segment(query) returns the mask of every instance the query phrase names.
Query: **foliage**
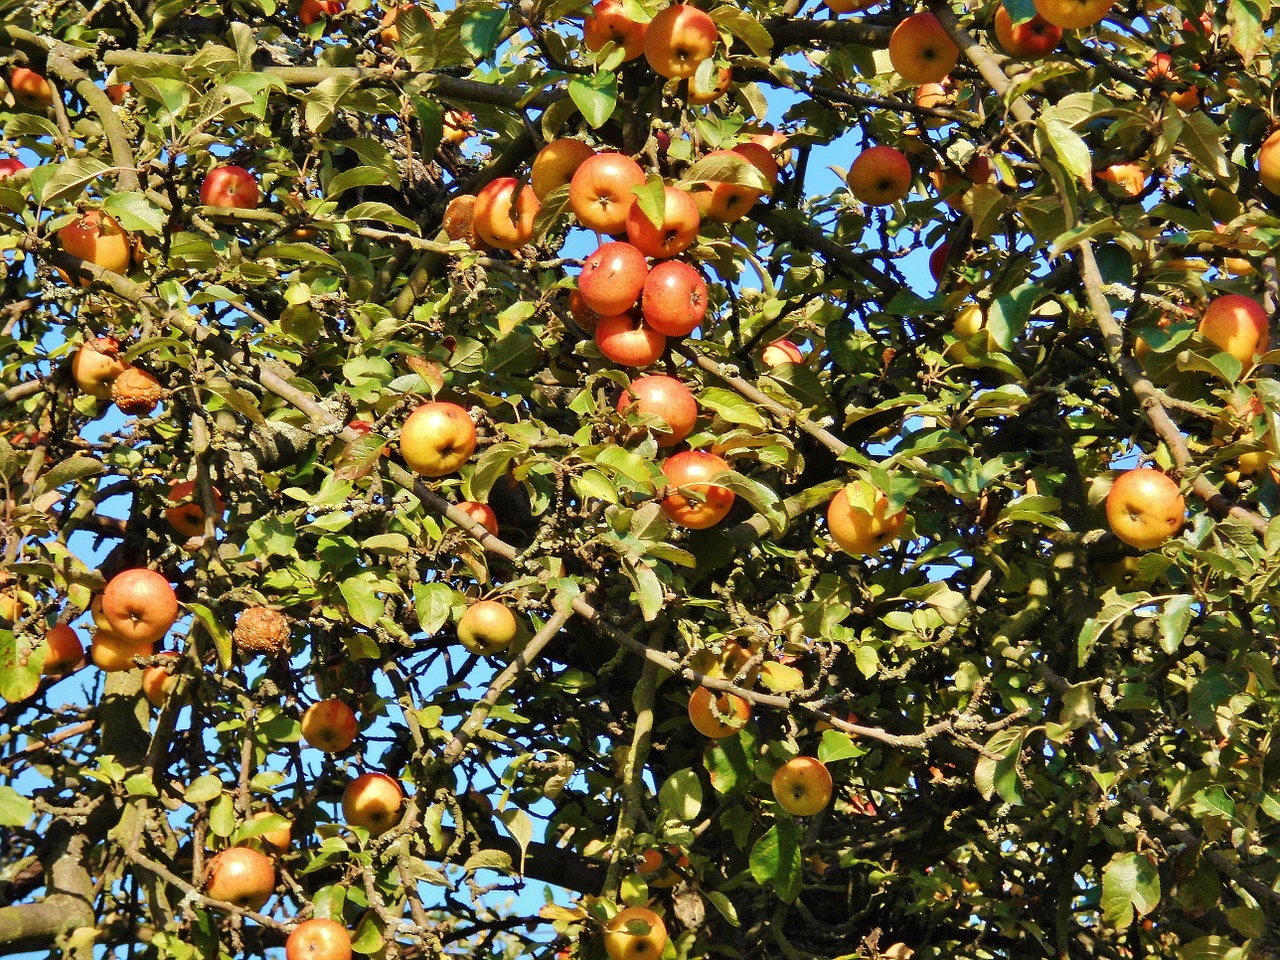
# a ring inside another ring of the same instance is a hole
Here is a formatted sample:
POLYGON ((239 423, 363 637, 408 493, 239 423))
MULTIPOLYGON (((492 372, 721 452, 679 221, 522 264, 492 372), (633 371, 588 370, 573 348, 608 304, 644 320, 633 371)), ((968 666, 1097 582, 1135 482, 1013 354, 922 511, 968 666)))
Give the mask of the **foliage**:
MULTIPOLYGON (((1242 365, 1193 330, 1207 297, 1246 292, 1276 307, 1276 198, 1259 183, 1255 156, 1272 123, 1273 10, 1250 1, 1120 6, 1034 64, 1005 60, 994 43, 994 4, 932 5, 963 51, 949 102, 919 107, 885 53, 903 4, 839 17, 811 3, 741 0, 706 4, 721 34, 716 61, 733 67, 730 95, 703 107, 612 46, 585 51, 577 0, 461 0, 454 9, 402 11, 393 43, 361 0, 306 24, 271 0, 107 0, 94 4, 4 2, 3 58, 46 73, 59 95, 52 109, 0 108, 3 146, 33 167, 1 182, 4 587, 31 597, 0 629, 2 851, 0 937, 8 950, 132 951, 181 960, 279 947, 297 916, 340 919, 361 955, 604 956, 601 928, 622 904, 653 906, 672 934, 666 957, 1270 957, 1277 951, 1280 797, 1269 752, 1280 704, 1274 666, 1277 475, 1237 460, 1277 451, 1273 354, 1242 365), (671 342, 657 366, 694 389, 702 418, 682 446, 723 455, 737 504, 717 527, 688 532, 664 516, 659 420, 614 404, 630 373, 607 361, 567 305, 578 263, 594 244, 573 224, 563 189, 545 202, 533 242, 513 252, 473 249, 440 229, 447 202, 503 175, 526 179, 537 148, 560 135, 628 153, 670 183, 761 182, 749 164, 697 159, 761 131, 768 118, 787 134, 782 183, 742 221, 704 224, 688 255, 710 283, 712 308, 698 336, 671 342), (169 634, 182 683, 159 710, 139 696, 139 670, 42 677, 44 630, 60 621, 92 636, 89 602, 121 568, 162 570, 188 613, 169 634), (1189 494, 1186 530, 1158 550, 1132 551, 1109 533, 1101 506, 1114 468, 1142 462, 1169 471, 1189 494), (424 481, 401 466, 399 425, 430 397, 461 403, 478 427, 479 448, 460 473, 424 481), (202 894, 210 854, 291 822, 276 895, 259 914, 202 894), (163 405, 136 417, 76 389, 69 363, 82 344, 108 335, 164 385, 163 405), (856 478, 909 514, 900 538, 871 556, 845 555, 824 530, 827 502, 856 478), (913 160, 915 192, 893 207, 866 208, 821 169, 876 143, 897 146, 913 160), (127 277, 69 256, 54 238, 79 209, 105 209, 137 240, 127 277), (368 769, 392 773, 410 797, 399 826, 377 838, 345 825, 338 802, 348 780, 368 769), (794 819, 772 799, 772 772, 797 753, 826 761, 837 786, 825 812, 794 819), (456 620, 477 597, 502 599, 518 616, 516 644, 490 658, 458 646, 456 620), (355 746, 330 758, 299 740, 302 711, 326 696, 346 699, 362 722, 355 746), (736 735, 710 742, 690 728, 685 705, 698 682, 748 698, 753 717, 736 735), (254 172, 265 198, 256 211, 201 206, 198 191, 209 168, 233 162, 254 172), (235 648, 236 617, 263 604, 289 618, 289 650, 266 659, 235 648), (184 540, 164 520, 170 480, 194 480, 205 535, 184 540), (991 182, 954 181, 945 206, 926 171, 965 169, 975 154, 992 162, 991 182), (1098 176, 1123 161, 1150 174, 1136 197, 1098 176), (782 337, 804 345, 804 362, 766 366, 760 350, 782 337), (487 501, 500 523, 496 538, 456 507, 487 501), (976 301, 987 329, 961 338, 951 323, 976 301), (936 290, 922 260, 949 242, 936 290), (1169 52, 1175 76, 1147 73, 1152 53, 1169 52), (129 83, 119 106, 103 90, 129 83)), ((626 11, 647 20, 658 4, 626 0, 626 11)), ((1015 22, 1035 12, 1026 0, 1008 0, 1015 22)))

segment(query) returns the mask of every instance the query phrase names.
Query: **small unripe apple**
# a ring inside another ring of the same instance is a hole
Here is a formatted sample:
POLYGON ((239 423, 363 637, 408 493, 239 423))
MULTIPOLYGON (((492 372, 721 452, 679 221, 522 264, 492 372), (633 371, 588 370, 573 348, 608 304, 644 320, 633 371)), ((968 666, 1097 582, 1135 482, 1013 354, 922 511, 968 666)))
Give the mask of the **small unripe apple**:
POLYGON ((514 616, 506 606, 495 600, 482 600, 468 608, 458 622, 458 641, 470 652, 481 655, 491 655, 508 647, 517 635, 518 625, 514 616))

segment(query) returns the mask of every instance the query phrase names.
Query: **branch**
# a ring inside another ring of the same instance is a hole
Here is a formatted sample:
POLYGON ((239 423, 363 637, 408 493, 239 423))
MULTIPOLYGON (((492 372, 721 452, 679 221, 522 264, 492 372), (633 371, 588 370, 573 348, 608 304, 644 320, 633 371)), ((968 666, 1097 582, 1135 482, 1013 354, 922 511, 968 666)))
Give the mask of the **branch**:
POLYGON ((96 924, 93 909, 94 883, 86 867, 91 837, 66 821, 57 821, 51 830, 53 843, 52 860, 46 870, 46 896, 38 902, 0 907, 0 943, 6 947, 6 954, 52 948, 60 936, 80 928, 91 928, 96 924))

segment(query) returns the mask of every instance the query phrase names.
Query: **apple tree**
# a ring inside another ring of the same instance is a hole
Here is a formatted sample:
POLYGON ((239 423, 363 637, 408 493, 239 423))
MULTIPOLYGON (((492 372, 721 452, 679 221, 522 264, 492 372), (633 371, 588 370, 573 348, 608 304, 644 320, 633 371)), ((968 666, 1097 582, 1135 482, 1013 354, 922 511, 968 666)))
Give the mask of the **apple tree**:
POLYGON ((100 0, 96 2, 0 2, 0 264, 0 536, 0 941, 3 951, 215 960, 218 956, 684 958, 1263 958, 1280 955, 1280 777, 1270 750, 1280 714, 1276 669, 1280 400, 1268 347, 1279 291, 1280 145, 1274 83, 1276 13, 1258 0, 1019 0, 925 5, 801 0, 470 0, 377 7, 364 0, 100 0))

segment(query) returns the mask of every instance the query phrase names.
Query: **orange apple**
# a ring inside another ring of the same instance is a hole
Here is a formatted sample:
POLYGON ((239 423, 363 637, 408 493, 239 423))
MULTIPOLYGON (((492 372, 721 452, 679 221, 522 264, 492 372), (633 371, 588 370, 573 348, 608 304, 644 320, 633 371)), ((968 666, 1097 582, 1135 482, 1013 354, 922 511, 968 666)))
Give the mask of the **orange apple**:
POLYGON ((663 462, 662 471, 670 485, 661 503, 662 512, 675 524, 691 529, 705 529, 717 524, 728 514, 735 500, 735 494, 727 488, 707 482, 716 475, 729 469, 728 463, 717 455, 702 451, 684 451, 668 458, 663 462), (675 488, 682 489, 693 496, 675 492, 675 488))
POLYGON ((640 367, 654 363, 661 357, 666 345, 666 336, 653 328, 641 318, 628 313, 614 316, 601 317, 596 326, 594 338, 601 352, 607 359, 621 366, 640 367))
MULTIPOLYGON (((256 835, 257 839, 274 852, 281 853, 289 849, 292 837, 291 825, 287 824, 285 826, 256 835)), ((252 816, 250 820, 260 820, 275 814, 269 810, 260 810, 252 816)))
POLYGON ((163 708, 170 694, 177 688, 178 679, 171 670, 177 669, 178 655, 174 653, 161 653, 156 656, 165 656, 165 663, 144 667, 141 679, 141 688, 144 695, 150 703, 158 708, 163 708))
MULTIPOLYGON (((165 508, 165 518, 175 531, 188 538, 205 535, 205 515, 203 506, 197 499, 198 494, 195 481, 181 481, 172 479, 165 499, 172 505, 165 508)), ((225 505, 218 490, 214 487, 211 492, 216 515, 220 517, 225 509, 225 505)))
POLYGON ((57 239, 62 249, 70 255, 95 264, 105 270, 121 274, 127 274, 132 255, 132 240, 115 219, 98 210, 89 210, 82 213, 76 220, 57 231, 57 239))
POLYGON ((916 84, 937 83, 949 74, 958 61, 959 50, 933 12, 920 12, 907 17, 894 28, 889 41, 889 57, 894 70, 907 82, 916 84))
POLYGON ((668 938, 664 923, 656 913, 645 907, 627 907, 620 911, 606 926, 604 936, 605 950, 611 960, 659 960, 665 949, 668 938))
POLYGON ((262 198, 257 179, 249 170, 237 165, 224 165, 216 167, 209 171, 201 185, 199 197, 201 203, 208 206, 253 210, 257 208, 262 198))
POLYGON ((274 891, 276 883, 275 867, 269 858, 251 848, 238 846, 226 849, 215 855, 209 862, 206 874, 206 894, 213 899, 227 902, 252 911, 260 910, 274 891))
POLYGON ((1096 179, 1107 181, 1114 184, 1126 194, 1132 197, 1138 196, 1145 190, 1148 177, 1147 171, 1139 165, 1132 163, 1119 163, 1111 165, 1095 174, 1096 179))
POLYGON ((730 693, 715 694, 707 688, 699 686, 695 689, 688 702, 688 714, 692 725, 701 734, 711 739, 721 739, 736 734, 751 716, 751 705, 747 700, 730 693))
POLYGON ((657 259, 665 259, 675 256, 689 248, 696 239, 701 223, 701 216, 696 202, 688 192, 667 185, 664 189, 663 213, 661 221, 656 224, 649 220, 639 203, 633 204, 626 220, 627 237, 631 244, 645 256, 657 259))
POLYGON ((1183 111, 1190 111, 1200 104, 1200 100, 1198 86, 1182 81, 1175 68, 1172 55, 1167 52, 1151 52, 1148 61, 1149 65, 1145 75, 1154 89, 1183 111))
POLYGON ((583 35, 586 48, 593 52, 601 50, 609 41, 624 49, 624 63, 638 58, 644 51, 645 40, 648 24, 637 22, 627 15, 620 0, 599 0, 593 6, 591 14, 583 19, 583 35))
POLYGON ((383 773, 375 772, 360 775, 349 783, 343 792, 342 805, 344 818, 348 824, 367 829, 371 836, 378 836, 394 827, 401 820, 404 795, 398 781, 383 773))
MULTIPOLYGON (((710 181, 694 185, 693 197, 703 218, 728 223, 741 220, 765 193, 759 189, 739 183, 710 181)), ((733 149, 722 149, 709 152, 705 158, 732 158, 735 163, 745 159, 759 170, 767 183, 773 185, 778 179, 777 163, 768 149, 757 143, 735 145, 733 149)))
POLYGON ((775 773, 772 779, 772 788, 775 799, 783 809, 794 816, 810 816, 823 810, 830 801, 833 789, 832 777, 826 766, 816 758, 808 756, 797 756, 786 762, 775 773))
POLYGON ((1113 0, 1035 0, 1035 7, 1038 14, 1048 22, 1064 29, 1084 29, 1101 21, 1111 8, 1113 0))
POLYGON ((47 631, 44 639, 46 654, 41 673, 46 676, 57 676, 63 674, 81 662, 85 656, 83 644, 76 630, 66 623, 59 623, 47 631))
POLYGON ((298 12, 298 19, 305 27, 322 20, 337 15, 343 11, 345 4, 345 0, 301 0, 298 12))
POLYGON ((533 161, 530 178, 530 186, 540 203, 555 189, 570 183, 575 172, 587 159, 595 155, 595 150, 585 142, 572 138, 562 138, 550 142, 540 150, 533 161))
POLYGON ((29 592, 16 587, 10 587, 0 591, 0 622, 15 622, 21 619, 35 602, 34 596, 29 592))
POLYGON ((350 934, 346 927, 331 919, 313 918, 299 923, 287 938, 285 946, 285 960, 351 960, 353 954, 350 934))
POLYGON ((661 851, 651 848, 643 852, 636 867, 636 873, 644 879, 650 888, 671 888, 677 886, 683 879, 680 871, 688 871, 691 865, 689 858, 674 844, 668 844, 666 857, 661 851), (669 863, 674 863, 675 869, 665 866, 669 863))
POLYGON ((103 400, 110 399, 113 381, 130 366, 119 355, 119 344, 114 338, 102 337, 85 343, 73 354, 71 369, 73 378, 82 392, 103 400))
POLYGON ((804 362, 804 355, 798 346, 790 340, 780 339, 766 346, 761 354, 761 360, 766 366, 773 367, 788 363, 797 364, 804 362))
POLYGON ((124 82, 108 84, 105 88, 105 92, 113 104, 118 106, 123 104, 131 90, 131 83, 124 82))
POLYGON ((1030 20, 1015 25, 1004 4, 999 3, 994 19, 994 28, 998 44, 1009 57, 1025 61, 1042 59, 1056 49, 1061 40, 1063 32, 1062 28, 1047 21, 1038 13, 1030 20))
POLYGON ((515 177, 501 177, 492 181, 477 193, 473 213, 474 229, 480 239, 499 250, 515 250, 529 243, 533 237, 535 217, 541 205, 534 191, 528 186, 521 187, 515 177))
POLYGON ((45 110, 53 105, 54 93, 52 87, 44 76, 26 67, 19 66, 12 68, 9 75, 8 85, 16 103, 30 110, 45 110))
POLYGON ((667 424, 668 432, 657 433, 657 442, 660 447, 674 446, 691 433, 696 423, 698 412, 696 400, 690 389, 677 379, 663 375, 649 375, 633 380, 628 390, 624 391, 617 402, 617 411, 624 412, 634 404, 638 412, 658 417, 667 424))
POLYGON ((505 605, 496 600, 481 600, 469 607, 460 618, 457 629, 459 642, 470 652, 480 655, 492 655, 508 647, 518 634, 518 626, 515 617, 505 605))
POLYGON ((636 198, 631 188, 643 186, 646 182, 646 175, 640 166, 628 156, 614 152, 596 153, 582 162, 570 180, 569 206, 583 228, 611 235, 624 233, 627 217, 636 198))
POLYGON ((1199 333, 1221 350, 1236 358, 1242 365, 1249 366, 1257 355, 1265 351, 1269 341, 1269 317, 1264 307, 1253 298, 1237 294, 1227 294, 1216 298, 1207 305, 1198 326, 1199 333))
POLYGON ((126 639, 109 630, 97 629, 92 638, 90 648, 90 657, 94 665, 105 672, 117 672, 135 669, 135 658, 153 656, 155 644, 151 641, 134 641, 126 639))
POLYGON ((491 536, 498 536, 499 527, 495 513, 488 505, 474 501, 463 501, 457 504, 458 508, 466 513, 472 520, 485 528, 491 536))
POLYGON ((420 475, 431 478, 442 477, 455 472, 471 457, 478 442, 474 424, 464 408, 454 403, 443 401, 431 401, 420 406, 406 419, 401 429, 400 452, 411 469, 420 475))
POLYGON ((846 179, 851 191, 858 200, 869 205, 890 205, 904 198, 910 190, 912 181, 912 168, 907 158, 901 151, 889 146, 882 145, 866 149, 855 159, 848 172, 846 179))
POLYGON ((906 520, 905 509, 890 515, 888 498, 862 480, 855 480, 835 495, 829 505, 827 516, 828 530, 839 547, 849 554, 857 556, 873 553, 897 538, 906 520), (870 493, 873 507, 868 511, 862 503, 870 493))
POLYGON ((647 61, 655 72, 668 79, 686 79, 694 76, 700 64, 712 55, 718 40, 718 31, 715 23, 707 13, 689 4, 677 3, 662 9, 650 22, 644 36, 643 49, 647 61))
POLYGON ((103 594, 102 610, 112 632, 133 643, 149 643, 162 639, 178 617, 178 602, 174 590, 165 577, 155 571, 143 567, 118 572, 108 583, 103 594))
POLYGON ((1149 469, 1131 469, 1115 478, 1105 504, 1105 512, 1112 531, 1121 541, 1138 549, 1149 550, 1161 545, 1181 529, 1185 513, 1185 500, 1175 482, 1163 473, 1149 469))
POLYGON ((1260 179, 1267 190, 1273 194, 1280 196, 1280 130, 1276 130, 1268 136, 1259 149, 1257 155, 1257 164, 1260 179))
POLYGON ((302 737, 308 745, 327 753, 334 754, 341 752, 353 743, 359 731, 359 727, 355 712, 349 705, 341 700, 334 698, 320 701, 311 705, 304 713, 300 723, 302 737))

